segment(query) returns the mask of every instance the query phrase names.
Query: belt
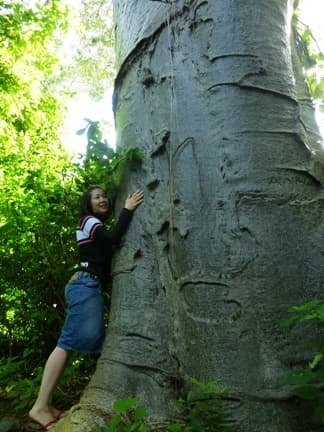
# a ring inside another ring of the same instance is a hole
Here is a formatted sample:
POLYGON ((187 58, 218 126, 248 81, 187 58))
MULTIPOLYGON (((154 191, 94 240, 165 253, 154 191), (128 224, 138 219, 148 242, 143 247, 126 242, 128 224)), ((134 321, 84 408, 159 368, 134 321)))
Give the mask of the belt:
POLYGON ((84 271, 80 270, 79 272, 78 270, 78 273, 82 273, 87 275, 93 279, 97 281, 101 281, 100 280, 99 276, 90 272, 86 271, 84 271))

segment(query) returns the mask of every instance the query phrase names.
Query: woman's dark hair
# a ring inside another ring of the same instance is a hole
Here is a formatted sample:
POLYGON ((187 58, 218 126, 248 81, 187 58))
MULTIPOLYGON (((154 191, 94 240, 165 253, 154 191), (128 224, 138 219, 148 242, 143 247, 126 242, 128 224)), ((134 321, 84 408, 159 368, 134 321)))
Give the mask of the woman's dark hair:
MULTIPOLYGON (((100 189, 104 191, 106 194, 106 189, 99 185, 91 185, 84 193, 81 198, 80 202, 79 211, 79 216, 82 217, 89 215, 95 215, 98 217, 93 211, 91 204, 91 192, 95 189, 100 189)), ((111 201, 108 197, 109 204, 109 208, 108 211, 106 215, 102 215, 101 214, 100 219, 105 220, 109 217, 111 209, 111 201)))

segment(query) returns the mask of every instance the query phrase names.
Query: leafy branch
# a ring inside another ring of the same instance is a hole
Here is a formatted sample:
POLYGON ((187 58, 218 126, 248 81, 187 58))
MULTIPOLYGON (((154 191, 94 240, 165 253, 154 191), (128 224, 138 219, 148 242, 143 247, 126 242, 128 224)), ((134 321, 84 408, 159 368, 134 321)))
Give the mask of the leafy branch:
POLYGON ((323 99, 324 95, 324 76, 323 72, 324 66, 324 55, 321 51, 320 47, 310 27, 305 24, 300 20, 297 12, 294 13, 293 20, 293 26, 295 34, 297 48, 305 73, 305 78, 308 85, 311 96, 317 100, 323 99), (316 49, 313 49, 315 45, 316 49))
MULTIPOLYGON (((220 387, 216 381, 212 381, 205 383, 193 378, 190 380, 192 388, 185 397, 176 401, 176 407, 182 420, 181 422, 171 424, 164 429, 168 432, 231 432, 232 428, 226 424, 228 420, 223 405, 223 398, 227 391, 226 389, 220 387)), ((136 398, 130 398, 114 402, 114 414, 105 427, 96 427, 90 432, 148 432, 150 429, 147 420, 148 415, 146 409, 142 407, 137 407, 138 402, 136 398)))
POLYGON ((314 321, 319 332, 320 338, 320 342, 312 359, 305 368, 294 371, 287 376, 286 383, 292 385, 293 394, 302 399, 313 402, 315 414, 324 422, 324 345, 323 341, 324 331, 324 303, 316 298, 302 305, 292 307, 287 311, 293 315, 282 323, 283 328, 298 323, 304 323, 314 321))

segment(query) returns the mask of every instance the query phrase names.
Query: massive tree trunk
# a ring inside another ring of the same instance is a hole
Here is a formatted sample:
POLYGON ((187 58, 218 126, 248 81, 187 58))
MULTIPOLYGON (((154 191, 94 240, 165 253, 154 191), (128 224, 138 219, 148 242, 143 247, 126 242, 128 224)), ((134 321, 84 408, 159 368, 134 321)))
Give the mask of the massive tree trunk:
POLYGON ((203 381, 215 379, 230 390, 228 404, 234 429, 239 432, 313 432, 321 429, 307 416, 303 405, 292 398, 290 388, 284 384, 285 375, 294 367, 306 364, 312 355, 309 345, 316 334, 297 326, 289 330, 280 328, 289 307, 320 296, 323 276, 323 197, 321 193, 323 170, 310 152, 320 140, 291 34, 292 0, 180 0, 172 3, 146 0, 115 0, 118 66, 114 100, 119 146, 139 146, 144 154, 142 164, 129 169, 120 195, 124 197, 127 190, 145 188, 145 202, 136 213, 124 245, 117 254, 113 272, 113 292, 107 340, 95 374, 79 405, 65 421, 65 430, 81 431, 102 420, 111 409, 114 400, 135 395, 148 410, 152 424, 165 424, 172 418, 172 401, 191 376, 203 381))

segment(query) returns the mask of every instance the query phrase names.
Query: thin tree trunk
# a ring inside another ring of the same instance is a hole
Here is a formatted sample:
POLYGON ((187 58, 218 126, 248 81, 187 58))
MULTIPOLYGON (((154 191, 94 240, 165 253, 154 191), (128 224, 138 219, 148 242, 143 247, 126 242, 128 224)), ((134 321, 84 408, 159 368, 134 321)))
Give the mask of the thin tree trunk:
POLYGON ((323 200, 321 192, 323 169, 312 157, 308 149, 317 132, 311 124, 308 105, 306 114, 297 56, 291 42, 292 0, 190 1, 180 0, 170 4, 149 0, 115 0, 119 72, 116 81, 114 102, 119 145, 140 147, 144 154, 142 164, 129 170, 120 195, 124 196, 127 191, 145 187, 145 203, 136 213, 123 246, 116 256, 110 320, 105 349, 98 363, 98 368, 77 409, 65 420, 66 430, 88 430, 87 425, 102 421, 116 399, 134 396, 149 410, 151 424, 162 425, 172 418, 172 402, 192 376, 204 381, 215 379, 231 391, 227 403, 237 432, 313 432, 321 430, 310 418, 303 405, 292 398, 290 387, 284 384, 285 376, 292 368, 306 364, 312 354, 309 347, 316 339, 316 332, 296 326, 291 329, 281 329, 280 324, 287 316, 287 308, 321 295, 322 279, 323 200))

